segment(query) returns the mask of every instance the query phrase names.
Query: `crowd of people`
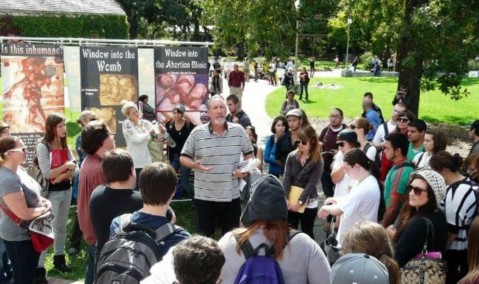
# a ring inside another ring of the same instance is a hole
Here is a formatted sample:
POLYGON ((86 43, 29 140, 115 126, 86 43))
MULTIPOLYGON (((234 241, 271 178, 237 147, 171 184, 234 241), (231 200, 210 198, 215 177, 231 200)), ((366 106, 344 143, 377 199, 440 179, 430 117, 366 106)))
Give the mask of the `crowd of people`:
MULTIPOLYGON (((144 283, 231 283, 246 270, 242 267, 250 258, 244 247, 261 248, 277 263, 285 283, 351 283, 360 279, 375 279, 373 283, 400 283, 407 266, 427 251, 430 258, 446 262, 445 283, 471 284, 479 282, 478 231, 479 194, 477 185, 479 164, 479 119, 472 123, 468 131, 473 144, 465 163, 460 155, 447 152, 447 134, 431 128, 409 110, 407 89, 402 87, 394 98, 391 119, 384 120, 382 111, 374 102, 372 92, 365 93, 362 104, 363 114, 347 125, 341 108, 332 108, 325 129, 315 129, 294 97, 296 91, 287 89, 286 100, 271 126, 272 135, 266 137, 264 148, 258 145, 258 138, 253 121, 242 108, 242 94, 245 82, 245 74, 235 65, 227 80, 231 94, 224 100, 222 77, 212 81, 208 110, 209 122, 196 126, 184 118, 185 108, 182 104, 174 106, 172 120, 158 123, 146 96, 141 96, 139 102, 124 102, 122 112, 125 118, 122 124, 127 150, 116 148, 114 138, 105 122, 98 120, 93 112, 84 110, 77 121, 83 129, 75 144, 79 159, 77 163, 67 144, 65 118, 57 113, 46 116, 44 137, 36 146, 34 155, 40 171, 49 182, 48 193, 22 168, 27 156, 27 149, 21 139, 10 134, 8 124, 0 124, 0 262, 4 265, 1 277, 13 279, 13 283, 48 283, 44 266, 46 251, 40 252, 34 249, 26 223, 47 213, 53 214, 53 267, 62 272, 72 271, 65 258, 66 228, 71 200, 76 200, 78 206, 68 252, 75 253, 80 250, 79 237, 85 239, 88 262, 85 271, 85 284, 102 278, 97 266, 102 265, 105 255, 102 249, 110 239, 124 232, 124 214, 129 214, 127 222, 156 230, 169 223, 175 223, 176 217, 170 204, 180 186, 192 200, 199 237, 179 226, 159 244, 159 252, 163 260, 153 265, 144 283), (325 254, 312 230, 317 218, 326 220, 324 229, 335 242, 335 258, 325 254), (259 159, 256 171, 264 173, 255 182, 239 164, 259 159), (367 266, 364 272, 344 273, 352 266, 367 266), (26 222, 15 222, 11 214, 26 222), (220 233, 219 243, 212 239, 220 233)), ((308 101, 308 72, 304 67, 300 76, 301 91, 308 101)), ((220 76, 219 68, 215 68, 213 76, 220 76)))

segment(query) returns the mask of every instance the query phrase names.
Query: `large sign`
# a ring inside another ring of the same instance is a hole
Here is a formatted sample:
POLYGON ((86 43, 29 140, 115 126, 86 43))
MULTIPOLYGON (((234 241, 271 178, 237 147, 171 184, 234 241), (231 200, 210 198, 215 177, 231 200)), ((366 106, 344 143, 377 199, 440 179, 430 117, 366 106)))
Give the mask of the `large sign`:
POLYGON ((117 146, 125 146, 126 144, 121 129, 121 123, 125 118, 121 112, 122 103, 129 100, 137 104, 138 96, 138 54, 136 48, 106 47, 80 47, 81 85, 81 98, 82 110, 89 109, 95 112, 100 119, 106 122, 111 132, 115 134, 115 138, 117 146))
POLYGON ((200 113, 206 111, 206 105, 208 98, 208 56, 207 48, 189 47, 160 47, 154 49, 155 61, 155 79, 156 107, 159 121, 172 119, 172 111, 175 105, 182 104, 186 107, 185 117, 193 123, 197 125, 201 124, 200 113))
POLYGON ((3 83, 2 95, 3 99, 3 120, 9 124, 11 132, 17 136, 21 137, 25 144, 32 149, 40 137, 44 136, 46 117, 51 113, 64 113, 64 80, 63 47, 52 45, 17 44, 1 44, 1 71, 3 83))

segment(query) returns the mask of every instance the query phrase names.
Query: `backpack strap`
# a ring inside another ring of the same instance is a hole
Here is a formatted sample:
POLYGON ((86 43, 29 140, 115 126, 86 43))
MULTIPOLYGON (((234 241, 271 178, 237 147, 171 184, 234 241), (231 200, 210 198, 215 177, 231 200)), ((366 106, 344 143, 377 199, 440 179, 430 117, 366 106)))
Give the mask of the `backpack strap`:
MULTIPOLYGON (((240 247, 246 259, 251 258, 249 257, 257 256, 262 247, 263 248, 266 256, 274 257, 275 255, 275 251, 273 246, 271 246, 271 247, 264 243, 260 244, 257 248, 253 248, 249 240, 246 240, 240 247)), ((297 235, 302 232, 293 229, 289 231, 288 242, 290 241, 297 235)), ((240 241, 241 234, 233 234, 237 242, 239 243, 240 241)))
POLYGON ((363 151, 366 155, 367 153, 367 152, 371 146, 371 145, 368 141, 363 148, 363 151))
POLYGON ((389 134, 389 130, 387 126, 387 122, 386 120, 383 124, 384 132, 385 132, 385 136, 387 136, 389 134))
POLYGON ((414 169, 414 165, 410 162, 408 161, 404 161, 406 162, 403 162, 395 166, 396 170, 401 168, 404 167, 410 167, 414 169))
POLYGON ((158 243, 162 241, 168 237, 170 235, 176 231, 176 226, 169 222, 167 222, 155 230, 155 241, 158 243))

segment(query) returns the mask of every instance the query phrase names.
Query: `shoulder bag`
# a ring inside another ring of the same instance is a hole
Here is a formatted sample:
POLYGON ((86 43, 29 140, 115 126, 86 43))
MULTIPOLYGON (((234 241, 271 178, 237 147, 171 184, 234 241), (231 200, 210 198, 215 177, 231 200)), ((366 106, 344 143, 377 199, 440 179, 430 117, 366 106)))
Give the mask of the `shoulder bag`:
POLYGON ((438 283, 436 284, 446 283, 446 275, 447 269, 446 262, 443 260, 440 252, 427 252, 429 231, 432 233, 433 244, 434 242, 434 228, 431 221, 427 218, 423 217, 426 222, 427 226, 426 238, 424 243, 422 252, 408 262, 406 264, 401 270, 401 279, 400 283, 418 283, 422 284, 429 283, 438 283))

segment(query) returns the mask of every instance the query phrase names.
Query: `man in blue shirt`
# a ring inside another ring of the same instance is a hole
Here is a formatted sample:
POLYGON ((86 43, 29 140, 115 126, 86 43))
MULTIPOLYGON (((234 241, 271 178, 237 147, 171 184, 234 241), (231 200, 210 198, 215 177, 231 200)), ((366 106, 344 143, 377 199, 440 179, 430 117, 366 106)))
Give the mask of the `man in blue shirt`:
MULTIPOLYGON (((177 182, 177 175, 174 169, 168 164, 161 162, 155 162, 143 168, 140 175, 139 185, 140 191, 143 201, 143 208, 137 211, 132 214, 131 221, 136 224, 146 225, 155 230, 164 224, 168 222, 167 213, 169 205, 175 193, 177 182)), ((160 244, 160 252, 162 256, 166 254, 170 248, 174 246, 181 241, 191 236, 189 232, 179 226, 174 232, 163 240, 160 244)), ((110 229, 110 237, 120 232, 120 217, 116 217, 112 222, 110 229)))
POLYGON ((368 121, 373 127, 369 132, 367 135, 367 139, 368 141, 372 141, 376 132, 377 128, 381 125, 381 119, 378 113, 378 112, 373 109, 373 102, 369 97, 365 97, 363 100, 362 106, 365 113, 365 117, 368 121))

